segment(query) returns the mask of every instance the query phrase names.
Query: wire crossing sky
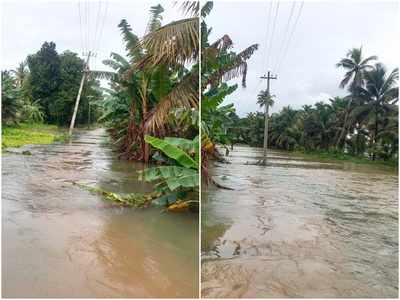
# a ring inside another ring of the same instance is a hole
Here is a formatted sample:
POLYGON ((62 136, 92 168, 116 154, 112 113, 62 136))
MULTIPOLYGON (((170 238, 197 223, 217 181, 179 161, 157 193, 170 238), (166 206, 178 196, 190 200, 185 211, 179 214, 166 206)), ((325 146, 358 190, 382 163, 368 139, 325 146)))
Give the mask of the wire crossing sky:
MULTIPOLYGON (((213 29, 210 36, 211 42, 227 33, 234 42, 234 50, 238 52, 252 44, 259 43, 260 47, 248 62, 247 89, 238 88, 224 103, 234 103, 238 114, 244 117, 248 112, 263 111, 256 103, 258 91, 266 88, 266 82, 259 79, 270 69, 278 75, 278 79, 271 82, 271 93, 276 96, 272 112, 278 111, 284 106, 289 105, 297 109, 306 104, 313 104, 318 101, 328 101, 329 97, 342 96, 347 93, 338 87, 344 72, 334 66, 351 48, 363 46, 364 56, 376 55, 391 70, 397 66, 399 49, 399 32, 397 32, 398 5, 396 1, 312 1, 296 2, 292 13, 293 1, 282 1, 278 3, 274 1, 241 2, 235 1, 215 1, 213 10, 206 20, 213 29), (374 23, 368 18, 374 16, 374 23), (274 19, 277 11, 276 25, 274 19)), ((229 83, 240 84, 240 79, 229 83)))
POLYGON ((1 42, 1 69, 13 69, 29 55, 37 52, 45 41, 55 41, 59 54, 67 49, 79 54, 83 60, 82 52, 86 53, 90 50, 97 54, 90 63, 90 69, 110 70, 107 66, 103 65, 102 61, 109 58, 111 51, 125 55, 125 43, 122 38, 118 25, 122 19, 126 19, 131 26, 134 33, 140 36, 144 35, 150 15, 149 11, 151 6, 161 4, 165 10, 163 14, 163 24, 182 18, 183 15, 178 5, 173 5, 172 1, 156 1, 94 0, 69 0, 65 1, 21 0, 17 1, 3 0, 1 4, 2 13, 1 42))

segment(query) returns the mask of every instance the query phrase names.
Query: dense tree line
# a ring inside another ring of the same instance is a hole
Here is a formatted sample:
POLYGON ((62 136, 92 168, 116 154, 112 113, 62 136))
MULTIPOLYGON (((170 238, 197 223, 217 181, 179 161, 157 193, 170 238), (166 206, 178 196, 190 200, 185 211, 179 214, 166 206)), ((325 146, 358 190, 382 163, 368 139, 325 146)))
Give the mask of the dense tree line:
MULTIPOLYGON (((37 53, 29 55, 15 70, 10 70, 2 71, 2 98, 7 100, 2 102, 2 119, 5 124, 15 124, 21 121, 26 122, 43 122, 61 125, 68 125, 72 116, 75 101, 81 80, 85 62, 75 53, 68 50, 60 54, 56 50, 56 45, 52 42, 45 42, 37 53)), ((76 123, 83 124, 88 122, 89 105, 89 101, 94 104, 102 98, 99 82, 91 78, 85 83, 77 116, 76 123)), ((99 110, 97 106, 93 105, 91 108, 91 120, 95 121, 99 115, 99 110)))
MULTIPOLYGON (((377 158, 386 160, 398 158, 398 88, 397 84, 398 76, 398 69, 389 72, 383 64, 378 62, 370 63, 378 58, 374 56, 363 59, 361 49, 352 49, 336 66, 346 70, 346 74, 339 86, 347 89, 349 93, 346 97, 335 97, 325 102, 319 102, 313 105, 305 105, 299 109, 294 109, 289 106, 283 108, 280 112, 272 114, 269 118, 269 147, 287 150, 326 151, 345 153, 357 156, 369 156, 373 161, 377 158)), ((264 113, 254 112, 241 119, 234 115, 230 116, 235 120, 229 128, 230 142, 245 143, 254 146, 262 147, 263 143, 264 121, 264 113)), ((273 105, 273 101, 267 105, 273 105)))

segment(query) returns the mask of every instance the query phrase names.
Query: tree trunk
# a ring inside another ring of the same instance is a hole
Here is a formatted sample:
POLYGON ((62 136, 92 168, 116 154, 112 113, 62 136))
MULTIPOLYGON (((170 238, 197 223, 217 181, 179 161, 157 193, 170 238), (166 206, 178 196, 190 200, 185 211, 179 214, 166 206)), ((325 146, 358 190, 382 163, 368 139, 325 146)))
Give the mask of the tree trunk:
POLYGON ((341 142, 347 135, 348 131, 347 126, 348 121, 348 117, 350 113, 350 109, 352 102, 352 98, 350 98, 350 99, 348 102, 343 126, 339 137, 336 144, 336 150, 342 150, 342 146, 345 144, 341 142))
POLYGON ((377 108, 375 105, 375 125, 374 132, 373 147, 373 151, 372 160, 374 161, 376 158, 376 150, 377 144, 378 126, 378 115, 377 108))

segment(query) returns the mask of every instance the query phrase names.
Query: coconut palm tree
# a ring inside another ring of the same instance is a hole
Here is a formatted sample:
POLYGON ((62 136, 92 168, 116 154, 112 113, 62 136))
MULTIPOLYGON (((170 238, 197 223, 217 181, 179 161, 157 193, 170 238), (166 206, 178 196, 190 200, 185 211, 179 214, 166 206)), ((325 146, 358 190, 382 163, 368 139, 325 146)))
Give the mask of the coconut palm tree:
POLYGON ((352 111, 352 118, 361 118, 363 122, 367 127, 371 133, 370 145, 372 153, 372 159, 375 160, 376 156, 378 138, 380 131, 383 127, 384 119, 388 113, 399 110, 398 109, 396 104, 398 100, 399 94, 397 83, 398 77, 398 68, 396 68, 389 74, 383 64, 379 63, 375 65, 374 69, 365 74, 365 87, 358 87, 356 90, 357 100, 360 101, 360 105, 352 111))
POLYGON ((264 161, 266 158, 266 153, 268 145, 268 131, 269 107, 273 106, 274 104, 274 100, 272 99, 276 96, 270 94, 268 90, 264 90, 259 93, 257 99, 258 99, 257 103, 261 106, 259 107, 265 107, 265 114, 264 141, 264 161))
POLYGON ((340 67, 345 69, 346 71, 345 75, 340 84, 340 87, 343 88, 348 87, 350 92, 351 91, 358 87, 363 85, 363 81, 365 78, 365 73, 373 68, 373 65, 370 64, 371 61, 379 59, 377 56, 371 56, 367 58, 363 59, 362 52, 362 47, 358 48, 354 48, 348 51, 346 57, 340 60, 336 65, 336 67, 340 67))
POLYGON ((371 56, 363 59, 362 52, 362 47, 349 50, 345 58, 341 59, 336 65, 336 67, 344 68, 346 72, 344 77, 340 83, 340 88, 344 88, 347 87, 351 94, 348 98, 347 112, 344 119, 344 123, 340 134, 337 140, 336 145, 336 149, 340 149, 344 144, 344 139, 348 132, 348 117, 350 113, 350 109, 352 104, 352 97, 355 92, 357 88, 362 86, 365 78, 365 73, 373 68, 370 62, 379 58, 376 56, 371 56))

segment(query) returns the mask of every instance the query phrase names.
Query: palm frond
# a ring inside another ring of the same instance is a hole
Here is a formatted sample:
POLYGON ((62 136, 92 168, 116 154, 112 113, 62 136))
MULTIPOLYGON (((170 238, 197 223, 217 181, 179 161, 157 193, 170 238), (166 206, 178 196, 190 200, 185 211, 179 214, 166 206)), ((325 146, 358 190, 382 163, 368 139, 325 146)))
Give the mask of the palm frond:
POLYGON ((341 88, 345 88, 348 84, 352 78, 353 77, 353 73, 354 72, 350 71, 346 73, 342 81, 340 82, 339 87, 341 88))
POLYGON ((180 83, 175 86, 171 92, 161 99, 153 110, 149 112, 148 116, 146 118, 145 126, 148 133, 163 132, 166 124, 168 120, 169 113, 172 108, 183 108, 190 109, 194 108, 197 109, 199 101, 198 94, 198 77, 197 73, 191 73, 184 78, 180 83))
POLYGON ((223 51, 228 49, 232 47, 233 43, 229 35, 225 34, 224 36, 217 40, 212 44, 211 43, 210 48, 214 48, 220 51, 223 51))
POLYGON ((199 10, 199 1, 184 1, 181 5, 181 9, 185 15, 194 16, 198 16, 199 10))
POLYGON ((258 48, 258 43, 250 46, 241 52, 237 54, 227 63, 219 68, 216 73, 211 76, 205 84, 213 84, 220 81, 222 79, 228 81, 235 78, 242 76, 242 86, 246 88, 247 66, 247 61, 251 56, 258 48))
POLYGON ((141 40, 141 46, 147 51, 147 55, 137 65, 141 67, 146 66, 154 66, 160 64, 172 65, 183 64, 197 60, 199 49, 199 38, 198 34, 199 22, 198 18, 189 18, 170 23, 147 35, 141 40))
POLYGON ((375 56, 371 56, 361 61, 360 65, 364 65, 363 66, 367 65, 371 67, 373 66, 367 64, 369 63, 369 62, 373 60, 377 60, 378 58, 378 57, 374 55, 375 56))
POLYGON ((129 57, 135 60, 138 60, 142 55, 142 50, 140 46, 140 42, 138 37, 133 33, 131 27, 125 19, 122 19, 118 26, 120 28, 122 36, 126 43, 126 48, 129 57))
POLYGON ((146 32, 146 33, 150 33, 153 32, 161 27, 162 23, 161 22, 163 18, 162 15, 163 11, 164 13, 164 8, 159 4, 155 6, 152 6, 150 9, 150 15, 151 13, 150 19, 147 25, 146 32))
POLYGON ((129 61, 126 59, 121 55, 117 53, 113 52, 111 52, 110 56, 122 66, 125 68, 128 68, 130 65, 129 61))
POLYGON ((208 1, 202 6, 201 11, 201 17, 203 18, 207 16, 211 11, 213 7, 213 3, 212 1, 208 1))
POLYGON ((117 75, 115 72, 105 71, 91 71, 88 73, 88 77, 92 79, 106 79, 111 80, 116 79, 117 75))
POLYGON ((106 59, 102 61, 103 64, 110 67, 116 71, 119 71, 121 67, 121 65, 119 63, 114 60, 110 59, 106 59))

